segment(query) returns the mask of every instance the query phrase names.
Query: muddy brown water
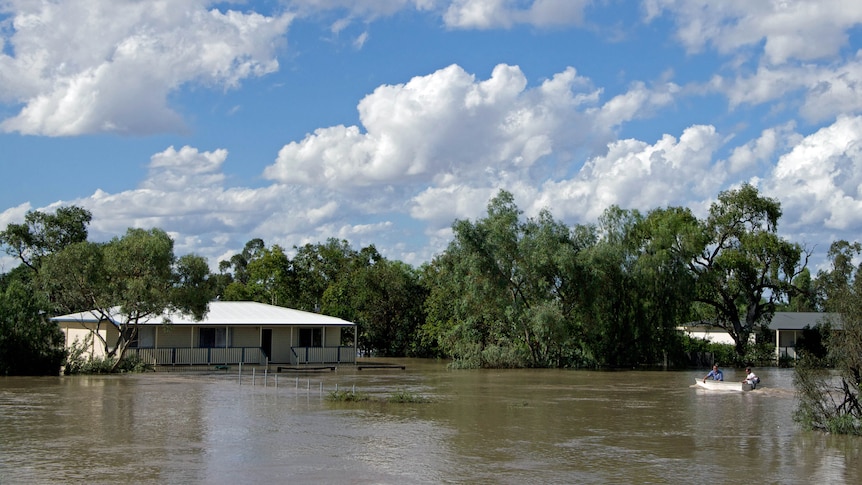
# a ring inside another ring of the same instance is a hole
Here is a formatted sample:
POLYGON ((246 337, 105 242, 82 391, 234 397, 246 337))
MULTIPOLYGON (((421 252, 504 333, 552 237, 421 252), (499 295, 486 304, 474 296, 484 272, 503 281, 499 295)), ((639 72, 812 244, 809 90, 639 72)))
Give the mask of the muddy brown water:
MULTIPOLYGON (((406 365, 406 370, 340 368, 333 373, 267 375, 265 384, 260 370, 240 374, 235 366, 223 372, 161 372, 135 375, 38 378, 0 378, 0 484, 67 483, 303 483, 370 484, 493 483, 510 484, 599 483, 862 483, 862 439, 801 431, 790 419, 796 405, 790 369, 758 369, 763 386, 748 393, 711 392, 691 387, 694 378, 706 371, 449 370, 443 362, 404 359, 387 361, 406 365), (358 391, 376 399, 359 403, 333 403, 325 397, 334 389, 358 391), (393 393, 404 391, 428 398, 426 403, 393 404, 383 401, 393 393)), ((742 378, 742 371, 726 370, 726 379, 742 378)))

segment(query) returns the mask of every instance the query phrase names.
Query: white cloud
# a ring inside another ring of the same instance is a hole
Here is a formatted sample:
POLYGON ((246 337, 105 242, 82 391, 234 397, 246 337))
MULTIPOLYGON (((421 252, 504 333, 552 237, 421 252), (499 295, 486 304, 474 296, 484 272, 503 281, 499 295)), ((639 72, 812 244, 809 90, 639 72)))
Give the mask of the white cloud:
POLYGON ((807 227, 821 227, 835 231, 850 240, 857 240, 862 229, 862 117, 841 117, 834 123, 804 138, 787 153, 781 156, 770 177, 763 182, 764 191, 781 200, 783 212, 782 225, 789 230, 800 231, 807 227))
POLYGON ((405 84, 380 86, 358 104, 359 113, 366 132, 355 126, 320 128, 300 142, 292 142, 282 148, 275 163, 266 169, 265 176, 280 182, 322 186, 339 191, 375 185, 422 183, 444 183, 448 180, 483 176, 488 173, 527 172, 539 159, 553 155, 563 156, 567 150, 575 149, 594 138, 608 137, 612 127, 594 126, 585 110, 597 102, 598 93, 570 67, 535 88, 526 88, 526 77, 517 66, 498 65, 488 80, 478 81, 458 66, 453 65, 426 76, 415 77, 405 84))
POLYGON ((590 159, 577 176, 569 180, 549 181, 540 188, 535 200, 533 211, 547 206, 556 217, 568 220, 595 221, 602 212, 611 205, 642 210, 671 205, 688 205, 692 201, 699 201, 714 195, 725 181, 723 174, 713 166, 712 159, 723 141, 712 126, 693 126, 686 129, 679 139, 666 134, 652 146, 635 139, 621 140, 608 145, 608 154, 590 159))
POLYGON ((13 33, 7 41, 15 55, 0 54, 0 98, 23 106, 16 116, 4 120, 0 126, 3 131, 58 136, 105 132, 130 133, 153 133, 182 129, 182 120, 167 104, 168 94, 189 83, 235 88, 245 78, 267 74, 278 69, 275 49, 292 19, 290 15, 268 17, 255 13, 207 10, 210 0, 105 0, 38 2, 11 0, 2 5, 12 17, 13 33))
POLYGON ((160 153, 154 154, 151 158, 149 177, 141 184, 141 188, 172 190, 192 189, 211 186, 220 186, 224 179, 221 167, 227 156, 227 150, 221 149, 211 152, 200 153, 197 149, 185 145, 178 151, 171 147, 160 153))
POLYGON ((738 177, 747 173, 751 174, 753 172, 762 173, 765 168, 773 166, 776 153, 799 142, 801 137, 793 131, 795 123, 789 122, 782 126, 765 129, 758 138, 751 140, 744 144, 734 148, 729 158, 725 161, 719 162, 729 175, 738 177))
POLYGON ((578 25, 583 23, 584 10, 590 2, 586 0, 535 0, 524 7, 524 2, 516 0, 453 0, 443 15, 443 20, 448 27, 455 28, 485 29, 496 28, 508 28, 518 24, 526 24, 542 27, 570 25, 578 25))
POLYGON ((822 59, 836 55, 849 41, 849 31, 862 21, 862 3, 837 0, 752 1, 748 0, 643 0, 648 22, 666 12, 674 17, 678 28, 677 37, 690 52, 700 52, 709 44, 722 54, 739 54, 741 49, 762 49, 766 62, 776 65, 792 60, 809 60, 822 59))

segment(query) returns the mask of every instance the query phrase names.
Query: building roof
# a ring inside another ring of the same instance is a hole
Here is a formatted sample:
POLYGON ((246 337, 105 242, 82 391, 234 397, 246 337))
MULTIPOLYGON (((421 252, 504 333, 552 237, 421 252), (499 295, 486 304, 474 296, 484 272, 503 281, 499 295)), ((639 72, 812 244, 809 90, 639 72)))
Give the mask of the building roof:
MULTIPOLYGON (((172 313, 168 315, 168 320, 174 325, 217 326, 221 325, 240 326, 247 325, 251 326, 270 325, 298 326, 302 325, 313 326, 354 326, 354 323, 335 317, 283 307, 248 301, 214 301, 209 303, 209 311, 202 321, 197 321, 190 315, 178 313, 172 313)), ((68 322, 97 323, 100 319, 99 313, 94 311, 86 311, 54 317, 50 320, 57 322, 68 322)), ((165 323, 165 318, 157 317, 138 323, 144 325, 160 325, 165 323)), ((115 322, 124 321, 117 306, 112 311, 111 319, 115 322)))
MULTIPOLYGON (((841 322, 839 314, 835 313, 813 312, 775 312, 767 327, 772 330, 803 330, 807 325, 810 329, 814 327, 819 323, 825 323, 828 319, 835 329, 841 329, 841 322)), ((693 331, 697 329, 713 329, 719 332, 725 331, 711 322, 710 321, 696 321, 688 322, 682 325, 681 328, 689 331, 693 331)))
POLYGON ((769 324, 769 328, 773 330, 802 330, 807 326, 811 328, 815 327, 819 323, 824 323, 828 320, 837 328, 841 328, 839 315, 834 313, 812 312, 776 312, 769 324))

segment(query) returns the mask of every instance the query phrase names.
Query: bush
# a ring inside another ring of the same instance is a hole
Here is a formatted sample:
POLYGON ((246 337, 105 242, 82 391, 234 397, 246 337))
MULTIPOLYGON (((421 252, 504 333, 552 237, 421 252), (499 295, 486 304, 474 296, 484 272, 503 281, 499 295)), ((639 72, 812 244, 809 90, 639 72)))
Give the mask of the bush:
POLYGON ((406 390, 402 390, 395 392, 389 397, 388 401, 394 403, 422 403, 427 402, 427 399, 424 397, 406 390))
POLYGON ((65 361, 64 370, 64 375, 88 374, 131 373, 136 373, 145 372, 153 369, 152 365, 145 362, 137 356, 126 357, 120 363, 115 370, 112 370, 116 359, 110 358, 91 357, 87 354, 93 340, 93 336, 90 333, 83 342, 77 340, 73 343, 65 361))
POLYGON ((327 397, 328 401, 341 402, 358 402, 365 401, 369 400, 369 396, 364 393, 352 391, 344 391, 334 390, 329 393, 327 397))

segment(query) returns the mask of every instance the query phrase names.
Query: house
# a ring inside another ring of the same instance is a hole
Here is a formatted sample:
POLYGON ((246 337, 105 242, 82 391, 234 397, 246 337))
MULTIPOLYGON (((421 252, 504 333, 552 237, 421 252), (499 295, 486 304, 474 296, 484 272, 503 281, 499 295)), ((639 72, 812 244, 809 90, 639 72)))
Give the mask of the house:
MULTIPOLYGON (((137 356, 155 365, 236 364, 240 363, 253 364, 283 363, 292 365, 316 363, 356 363, 355 330, 352 345, 342 345, 343 330, 355 328, 354 323, 335 317, 249 301, 214 301, 209 303, 209 311, 202 321, 195 321, 190 315, 178 314, 168 315, 169 324, 161 317, 139 322, 137 336, 126 352, 125 356, 137 356)), ((88 311, 59 316, 50 319, 58 324, 65 336, 67 349, 77 342, 84 345, 91 356, 100 357, 105 355, 104 345, 90 334, 97 331, 111 346, 118 340, 119 328, 116 322, 122 321, 118 311, 107 320, 97 312, 88 311)))
POLYGON ((827 321, 833 324, 833 328, 840 329, 840 319, 838 314, 817 312, 776 312, 773 317, 768 327, 775 332, 776 352, 776 359, 783 357, 789 358, 795 360, 797 356, 796 351, 796 345, 798 340, 802 335, 804 327, 814 328, 817 324, 821 324, 827 321))
MULTIPOLYGON (((801 336, 805 327, 814 328, 818 323, 822 323, 829 319, 833 322, 834 327, 840 328, 836 314, 817 312, 776 312, 768 325, 769 329, 775 333, 775 352, 776 360, 782 357, 796 359, 796 343, 801 336)), ((728 344, 734 344, 733 340, 725 330, 707 322, 693 322, 679 328, 691 337, 704 339, 715 343, 728 344)), ((753 344, 754 336, 750 336, 753 344)))

